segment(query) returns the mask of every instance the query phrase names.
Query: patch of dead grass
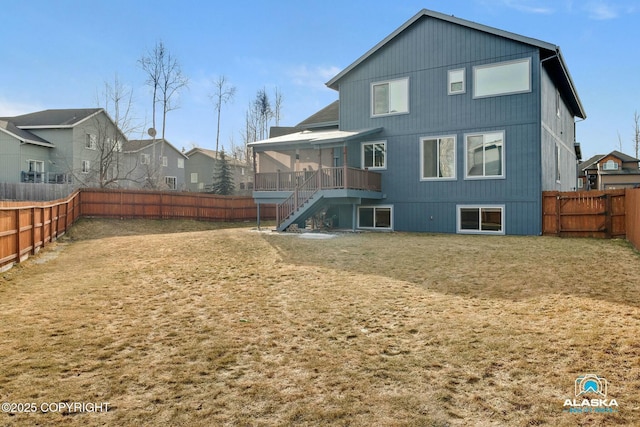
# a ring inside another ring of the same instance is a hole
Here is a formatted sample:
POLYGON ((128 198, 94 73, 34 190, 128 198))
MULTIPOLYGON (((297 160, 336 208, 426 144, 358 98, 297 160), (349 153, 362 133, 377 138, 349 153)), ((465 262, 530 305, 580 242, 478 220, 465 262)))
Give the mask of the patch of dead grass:
POLYGON ((107 401, 114 408, 105 414, 0 414, 4 424, 129 425, 432 425, 632 425, 640 413, 640 352, 639 257, 625 245, 602 240, 401 234, 346 234, 330 240, 308 240, 287 236, 254 233, 246 229, 196 229, 204 224, 139 223, 94 221, 84 229, 73 227, 58 256, 42 264, 27 262, 0 276, 0 324, 4 325, 0 346, 0 398, 8 402, 107 401), (620 402, 619 414, 574 415, 562 413, 564 399, 573 397, 573 382, 578 375, 594 372, 610 380, 609 394, 620 402), (86 238, 95 227, 102 238, 86 238))

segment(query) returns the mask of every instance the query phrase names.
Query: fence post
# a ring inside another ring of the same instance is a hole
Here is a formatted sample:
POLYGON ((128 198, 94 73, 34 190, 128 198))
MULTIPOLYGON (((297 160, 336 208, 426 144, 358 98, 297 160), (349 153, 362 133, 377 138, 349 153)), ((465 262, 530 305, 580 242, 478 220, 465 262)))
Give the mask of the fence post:
POLYGON ((612 238, 612 213, 611 194, 605 194, 605 238, 612 238))
POLYGON ((556 236, 560 236, 561 228, 561 201, 560 196, 558 193, 556 196, 556 236))
POLYGON ((20 232, 20 208, 15 209, 16 215, 16 247, 17 261, 18 263, 21 261, 21 257, 20 232))

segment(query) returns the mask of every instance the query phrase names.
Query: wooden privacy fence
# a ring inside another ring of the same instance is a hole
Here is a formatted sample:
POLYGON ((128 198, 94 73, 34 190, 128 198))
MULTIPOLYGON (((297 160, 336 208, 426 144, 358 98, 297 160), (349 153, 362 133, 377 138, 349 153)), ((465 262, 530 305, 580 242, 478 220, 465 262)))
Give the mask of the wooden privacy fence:
POLYGON ((0 205, 0 272, 9 268, 15 263, 20 262, 36 253, 47 244, 55 240, 64 233, 77 219, 80 215, 80 192, 75 192, 67 198, 49 202, 14 202, 11 207, 5 202, 0 205))
MULTIPOLYGON (((81 216, 90 217, 128 219, 185 219, 211 221, 256 221, 258 208, 252 197, 221 196, 217 195, 197 193, 162 192, 135 190, 82 189, 81 194, 81 216)), ((275 219, 275 205, 260 205, 260 219, 275 219)))
POLYGON ((636 250, 640 250, 640 188, 634 189, 626 189, 625 194, 626 220, 626 237, 628 241, 632 243, 636 250))
MULTIPOLYGON (((6 270, 14 264, 22 261, 62 235, 79 217, 117 218, 122 219, 184 219, 210 221, 256 221, 258 208, 251 197, 220 196, 200 193, 157 192, 128 190, 81 189, 67 198, 49 202, 20 202, 6 201, 0 202, 0 271, 6 270)), ((275 218, 275 205, 260 205, 260 219, 271 220, 275 218)))
POLYGON ((583 192, 563 192, 551 191, 543 192, 543 235, 550 235, 568 237, 589 237, 608 238, 617 237, 624 238, 627 234, 627 212, 625 189, 620 190, 593 191, 583 192))

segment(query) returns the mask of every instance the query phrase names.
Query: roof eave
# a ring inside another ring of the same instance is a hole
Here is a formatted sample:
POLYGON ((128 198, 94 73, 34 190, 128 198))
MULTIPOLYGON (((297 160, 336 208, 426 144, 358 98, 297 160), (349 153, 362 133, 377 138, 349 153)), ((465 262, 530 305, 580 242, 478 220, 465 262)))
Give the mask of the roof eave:
POLYGON ((335 90, 339 90, 338 81, 365 60, 421 18, 425 16, 438 19, 477 30, 504 37, 549 50, 555 50, 557 46, 540 40, 527 37, 474 22, 426 9, 423 9, 381 41, 350 65, 326 83, 328 87, 335 90))

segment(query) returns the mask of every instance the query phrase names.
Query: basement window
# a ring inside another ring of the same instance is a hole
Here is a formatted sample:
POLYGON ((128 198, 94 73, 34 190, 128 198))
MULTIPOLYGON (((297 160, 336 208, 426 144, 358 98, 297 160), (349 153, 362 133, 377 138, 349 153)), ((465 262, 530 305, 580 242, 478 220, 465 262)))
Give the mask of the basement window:
POLYGON ((470 234, 504 234, 504 205, 487 206, 469 205, 459 205, 457 208, 457 233, 470 234))
POLYGON ((358 228, 369 229, 392 230, 393 211, 392 206, 360 206, 358 209, 358 228))

